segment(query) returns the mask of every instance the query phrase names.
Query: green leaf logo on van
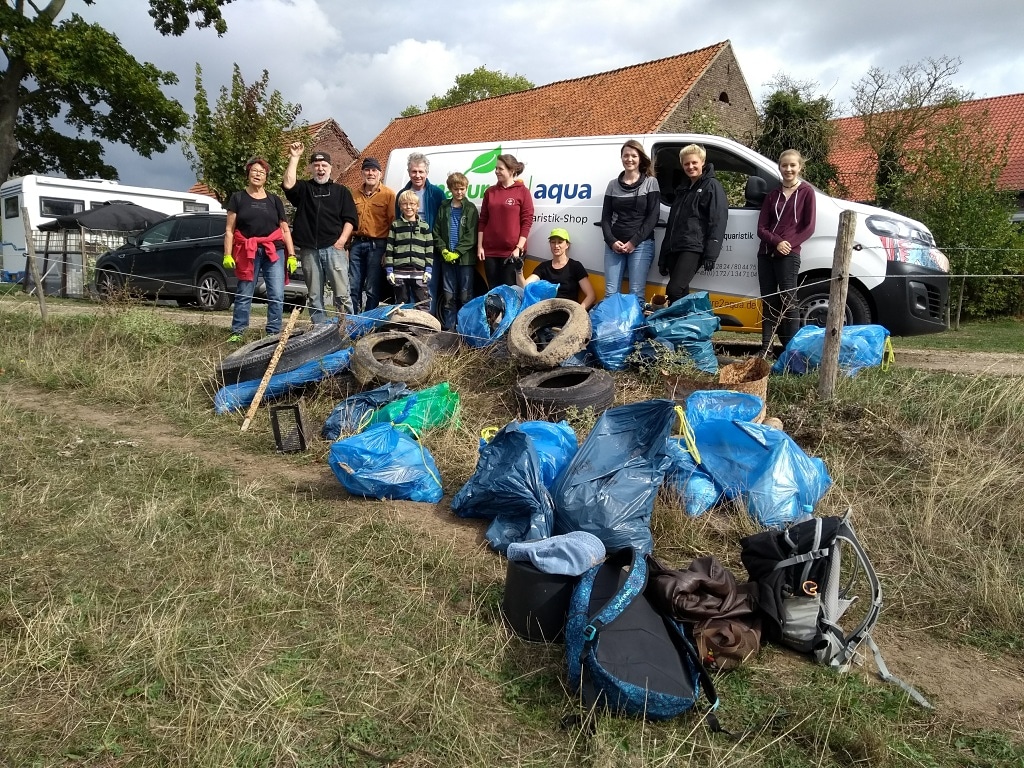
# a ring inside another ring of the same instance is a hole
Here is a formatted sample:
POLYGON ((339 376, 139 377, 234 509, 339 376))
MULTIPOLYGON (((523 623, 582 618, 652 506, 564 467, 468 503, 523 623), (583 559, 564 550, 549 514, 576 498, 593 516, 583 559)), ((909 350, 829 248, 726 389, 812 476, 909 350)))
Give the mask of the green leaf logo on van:
POLYGON ((477 173, 481 174, 492 173, 495 169, 498 156, 502 153, 500 145, 494 149, 484 153, 475 158, 470 167, 465 173, 467 176, 472 173, 477 173))

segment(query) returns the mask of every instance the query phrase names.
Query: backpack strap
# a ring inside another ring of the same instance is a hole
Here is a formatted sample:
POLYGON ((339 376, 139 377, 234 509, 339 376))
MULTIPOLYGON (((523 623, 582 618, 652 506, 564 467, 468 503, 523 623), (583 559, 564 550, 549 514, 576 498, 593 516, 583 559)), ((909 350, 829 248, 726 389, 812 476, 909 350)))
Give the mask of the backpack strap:
POLYGON ((619 617, 630 603, 638 595, 643 593, 647 582, 648 572, 646 558, 634 548, 631 552, 631 565, 630 572, 623 584, 612 598, 593 616, 589 620, 583 632, 584 643, 582 651, 583 655, 596 639, 598 632, 619 617))

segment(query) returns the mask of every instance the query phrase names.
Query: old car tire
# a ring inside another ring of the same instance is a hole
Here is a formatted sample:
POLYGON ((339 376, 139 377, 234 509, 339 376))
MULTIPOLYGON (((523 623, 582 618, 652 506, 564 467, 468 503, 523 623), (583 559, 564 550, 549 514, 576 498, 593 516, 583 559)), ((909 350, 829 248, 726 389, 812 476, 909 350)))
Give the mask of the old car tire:
POLYGON ((435 355, 434 350, 415 335, 396 331, 386 331, 366 335, 355 343, 350 363, 352 373, 362 385, 375 381, 382 383, 393 382, 404 382, 409 385, 422 383, 429 376, 435 355))
POLYGON ((540 416, 553 420, 563 418, 570 406, 580 410, 591 406, 597 414, 602 412, 614 402, 614 378, 606 371, 585 366, 571 366, 533 373, 520 378, 513 388, 521 417, 532 418, 540 416))
POLYGON ((226 281, 220 273, 214 270, 208 270, 200 275, 196 282, 195 299, 200 309, 204 311, 224 310, 231 304, 232 295, 228 293, 226 281))
POLYGON ((402 332, 410 330, 425 329, 437 332, 441 331, 441 325, 437 318, 425 311, 413 309, 396 309, 387 316, 386 322, 380 330, 389 331, 398 331, 402 332))
MULTIPOLYGON (((805 279, 814 284, 800 286, 797 295, 799 319, 799 326, 814 325, 824 328, 829 307, 830 287, 827 279, 819 280, 809 276, 805 279)), ((849 284, 848 289, 844 325, 859 325, 871 323, 871 312, 869 304, 857 287, 849 284)))
MULTIPOLYGON (((327 323, 295 329, 290 334, 274 372, 281 373, 293 370, 307 362, 321 358, 342 348, 347 340, 336 323, 327 323)), ((280 339, 280 334, 266 337, 246 345, 226 356, 217 367, 217 378, 225 385, 262 378, 269 364, 280 339)))
POLYGON ((96 285, 97 293, 101 301, 109 302, 117 298, 123 291, 123 279, 118 271, 111 269, 103 269, 97 272, 96 279, 96 285))
POLYGON ((541 301, 525 309, 513 321, 508 332, 508 348, 512 358, 520 364, 535 368, 553 368, 586 347, 591 337, 591 326, 588 313, 579 303, 568 299, 553 298, 541 301))

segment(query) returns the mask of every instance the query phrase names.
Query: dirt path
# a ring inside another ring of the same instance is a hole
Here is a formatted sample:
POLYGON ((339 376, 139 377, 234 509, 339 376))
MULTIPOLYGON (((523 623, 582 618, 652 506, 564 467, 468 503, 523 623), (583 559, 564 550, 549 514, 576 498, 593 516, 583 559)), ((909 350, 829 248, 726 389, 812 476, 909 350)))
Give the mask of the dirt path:
POLYGON ((895 365, 931 371, 1005 377, 1010 376, 1024 376, 1024 355, 1005 353, 923 350, 913 350, 901 349, 896 352, 895 365))

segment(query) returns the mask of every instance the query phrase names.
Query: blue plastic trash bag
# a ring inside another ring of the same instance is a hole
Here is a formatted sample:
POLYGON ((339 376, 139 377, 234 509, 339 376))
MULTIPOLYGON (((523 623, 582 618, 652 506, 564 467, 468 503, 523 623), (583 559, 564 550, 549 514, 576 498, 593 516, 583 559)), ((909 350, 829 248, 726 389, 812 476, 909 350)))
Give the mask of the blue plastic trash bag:
POLYGON ((382 304, 375 308, 356 315, 347 315, 345 329, 349 336, 354 340, 382 326, 388 322, 387 318, 395 311, 401 309, 415 309, 415 304, 388 305, 382 304))
MULTIPOLYGON (((347 370, 352 349, 346 348, 330 354, 316 360, 312 360, 290 371, 272 375, 264 394, 266 400, 277 399, 308 384, 316 382, 347 370)), ((216 393, 214 399, 215 412, 221 415, 248 407, 251 403, 261 383, 261 378, 225 386, 216 393)))
POLYGON ((380 499, 394 499, 437 503, 443 495, 437 467, 428 449, 403 432, 385 423, 368 428, 362 433, 336 441, 330 448, 328 459, 329 466, 346 490, 352 495, 380 499))
POLYGON ((634 344, 642 338, 645 326, 645 320, 639 298, 631 294, 616 293, 605 298, 590 311, 592 330, 592 340, 588 347, 601 365, 608 370, 623 370, 626 366, 626 359, 632 351, 634 344))
MULTIPOLYGON (((542 481, 545 487, 550 489, 562 470, 575 454, 578 448, 576 433, 565 420, 556 423, 540 421, 511 422, 506 427, 514 424, 531 438, 538 457, 542 481)), ((489 442, 481 437, 480 450, 489 442)))
MULTIPOLYGON (((865 367, 879 366, 884 362, 889 334, 887 329, 879 325, 849 325, 842 328, 839 356, 839 367, 846 375, 852 377, 865 367)), ((772 367, 772 373, 793 373, 802 374, 820 367, 825 337, 825 329, 817 326, 804 326, 794 335, 772 367)))
POLYGON ((553 522, 553 504, 541 476, 540 462, 531 436, 522 430, 516 422, 512 422, 497 432, 493 438, 482 446, 474 474, 452 499, 451 508, 458 517, 495 518, 486 535, 493 549, 503 553, 512 541, 529 541, 550 536, 553 522))
POLYGON ((558 286, 550 282, 541 280, 537 280, 526 284, 524 291, 524 296, 521 311, 532 305, 544 300, 555 298, 557 294, 558 286))
POLYGON ((784 528, 806 516, 806 507, 813 508, 829 488, 832 481, 822 460, 808 456, 785 432, 760 424, 736 421, 711 420, 693 428, 702 466, 729 499, 743 498, 753 519, 765 527, 784 528))
POLYGON ((477 348, 489 345, 503 335, 521 310, 523 305, 523 289, 516 286, 498 285, 482 296, 474 298, 459 310, 457 318, 457 328, 466 343, 477 348))
POLYGON ((671 342, 677 350, 682 349, 693 359, 696 366, 702 371, 715 374, 718 370, 718 363, 710 340, 714 332, 719 331, 721 324, 719 318, 713 314, 709 297, 706 291, 685 295, 668 306, 653 313, 647 319, 647 325, 654 336, 671 342))
POLYGON ((686 414, 688 423, 694 428, 705 421, 716 419, 747 421, 753 421, 761 414, 764 404, 761 398, 753 394, 727 390, 697 390, 688 396, 686 402, 686 414))
POLYGON ((588 349, 584 349, 572 355, 560 364, 561 367, 578 367, 582 366, 593 367, 597 366, 597 361, 592 352, 588 349))
POLYGON ((552 492, 556 511, 554 533, 560 534, 582 529, 602 539, 609 553, 632 546, 645 554, 652 551, 653 541, 649 525, 654 502, 670 462, 667 440, 676 419, 673 401, 659 399, 637 402, 608 409, 600 417, 581 447, 557 480, 552 492))
POLYGON ((356 433, 368 423, 370 415, 377 409, 386 404, 414 393, 402 382, 394 383, 390 382, 380 387, 348 397, 336 406, 326 420, 320 434, 325 439, 334 441, 343 433, 356 433))
POLYGON ((699 517, 714 507, 722 495, 712 479, 694 460, 680 437, 670 437, 667 444, 671 463, 666 472, 665 486, 671 490, 680 501, 686 514, 691 517, 699 517))

